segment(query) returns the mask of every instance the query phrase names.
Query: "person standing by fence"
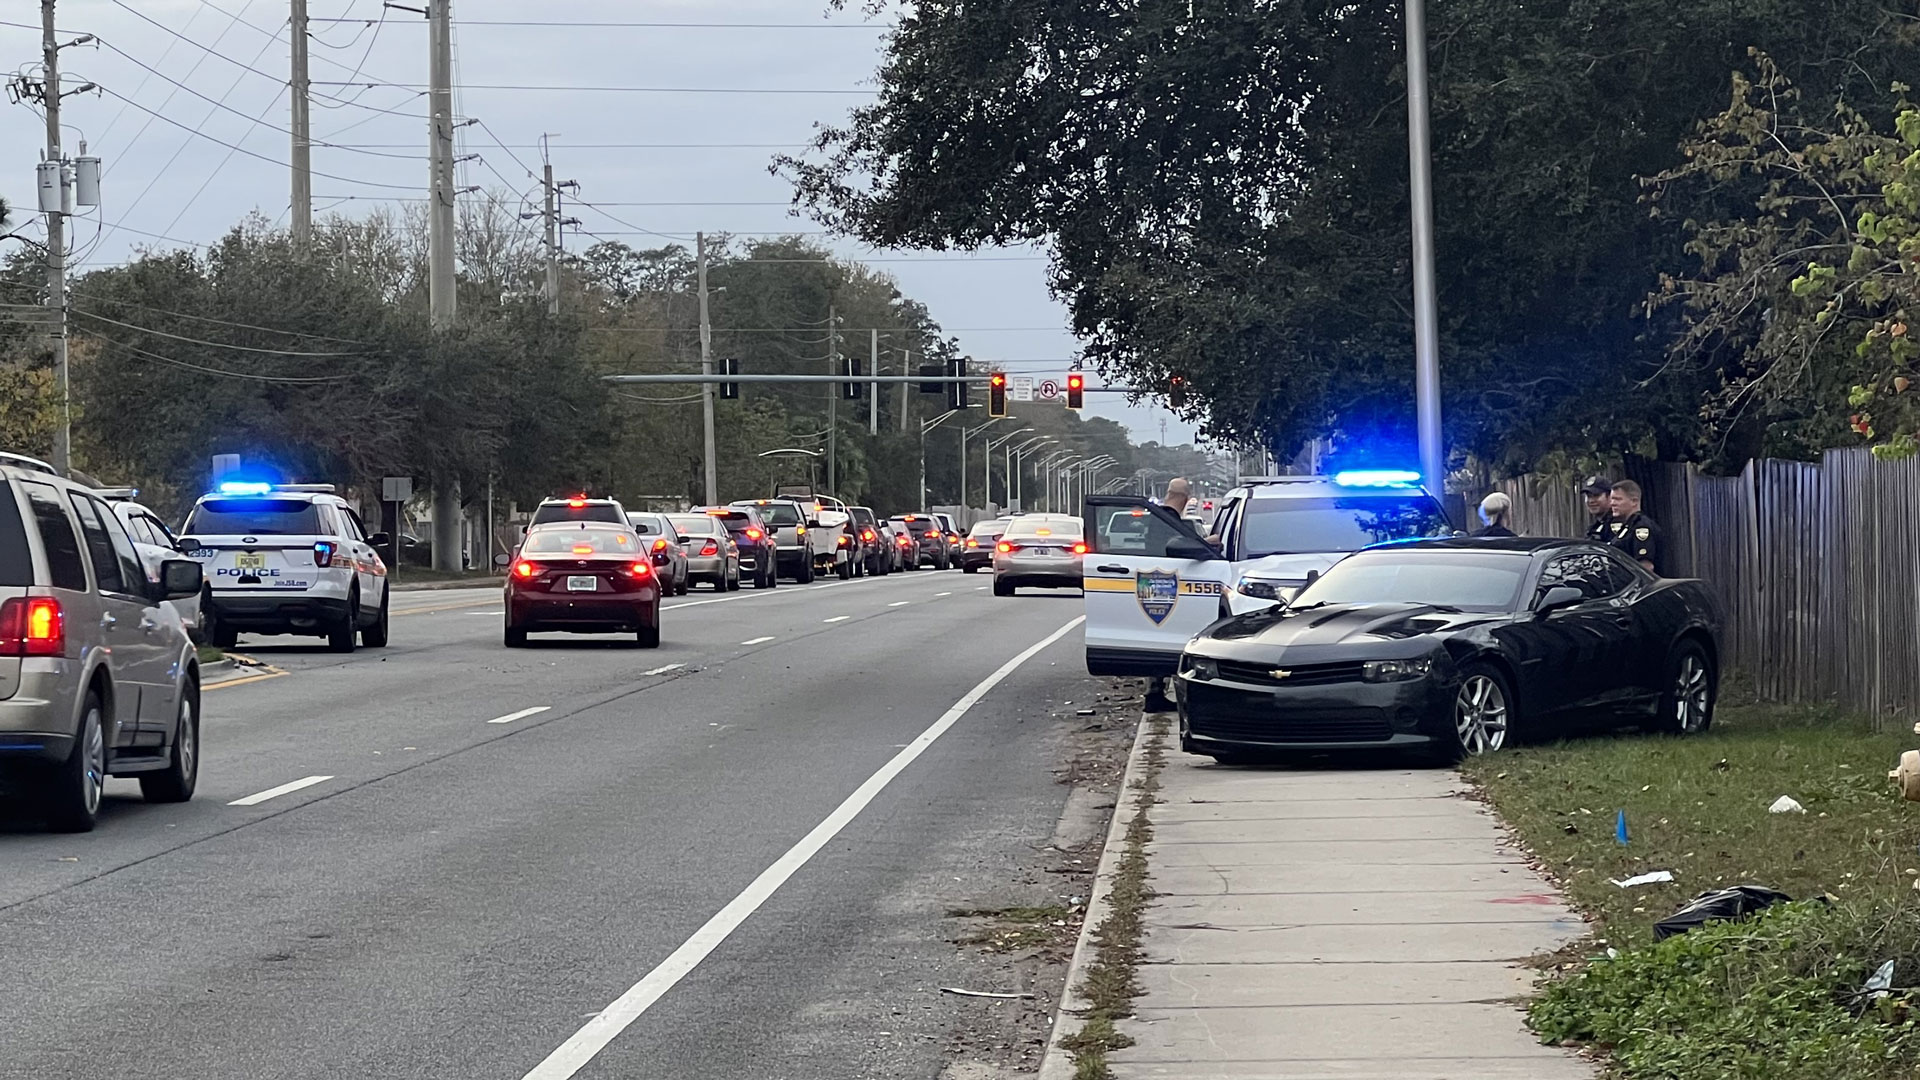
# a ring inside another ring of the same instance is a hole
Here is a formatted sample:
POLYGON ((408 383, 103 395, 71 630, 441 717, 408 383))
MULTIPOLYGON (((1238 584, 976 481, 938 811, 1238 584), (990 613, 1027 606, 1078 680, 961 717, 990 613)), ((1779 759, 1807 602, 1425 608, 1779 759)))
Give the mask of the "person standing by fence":
POLYGON ((1613 483, 1604 476, 1594 475, 1587 478, 1580 487, 1581 493, 1585 496, 1586 506, 1591 518, 1585 537, 1588 541, 1611 544, 1615 538, 1614 515, 1609 496, 1613 487, 1613 483))
POLYGON ((1609 500, 1614 520, 1611 544, 1658 576, 1662 545, 1662 535, 1657 523, 1642 511, 1642 490, 1635 481, 1624 480, 1610 486, 1609 500))
POLYGON ((1511 497, 1505 493, 1496 491, 1486 496, 1479 506, 1478 513, 1484 524, 1474 535, 1478 537, 1517 537, 1511 526, 1513 507, 1511 497))

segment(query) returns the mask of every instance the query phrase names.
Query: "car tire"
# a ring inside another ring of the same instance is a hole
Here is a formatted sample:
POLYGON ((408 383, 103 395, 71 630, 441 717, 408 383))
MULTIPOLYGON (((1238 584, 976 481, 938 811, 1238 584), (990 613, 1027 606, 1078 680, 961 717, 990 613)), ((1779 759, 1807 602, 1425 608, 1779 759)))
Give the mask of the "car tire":
POLYGON ((841 562, 836 568, 835 573, 838 578, 843 581, 850 580, 854 577, 852 561, 850 559, 841 562))
POLYGON ((1443 742, 1438 757, 1449 764, 1466 757, 1481 756, 1503 749, 1512 738, 1517 710, 1509 681, 1501 671, 1487 664, 1469 664, 1461 669, 1459 683, 1447 716, 1450 737, 1443 742))
POLYGON ((237 646, 238 630, 224 622, 216 621, 208 635, 209 641, 217 648, 224 650, 229 650, 237 646))
POLYGON ((974 564, 963 564, 962 568, 963 573, 970 574, 978 573, 979 567, 974 564))
POLYGON ((55 831, 67 833, 91 832, 94 828, 103 797, 105 778, 105 761, 104 706, 97 691, 88 690, 83 701, 81 724, 68 759, 57 767, 49 779, 45 815, 48 825, 55 831))
POLYGON ((503 645, 508 648, 520 648, 526 646, 528 639, 528 631, 524 629, 508 626, 504 628, 503 645))
POLYGON ((389 643, 390 589, 384 589, 379 616, 374 625, 361 629, 361 645, 370 648, 383 648, 389 643))
POLYGON ((803 559, 800 569, 795 577, 796 582, 803 585, 810 584, 814 581, 815 573, 814 567, 810 559, 803 559))
POLYGON ((357 640, 359 612, 359 601, 357 589, 349 595, 347 615, 328 631, 327 638, 330 650, 336 653, 351 653, 355 651, 357 640))
POLYGON ((167 768, 159 772, 142 774, 139 781, 143 796, 149 803, 181 803, 189 801, 195 792, 200 759, 199 722, 199 688, 196 680, 190 678, 183 689, 177 713, 177 722, 167 768))
POLYGON ((764 589, 772 587, 772 574, 767 570, 762 568, 756 570, 754 585, 757 590, 764 589))
POLYGON ((1710 727, 1717 699, 1717 677, 1704 647, 1696 641, 1688 640, 1677 645, 1668 666, 1667 688, 1661 698, 1657 729, 1678 736, 1704 733, 1710 727))
POLYGON ((659 622, 659 606, 656 603, 653 614, 654 622, 650 625, 641 626, 636 632, 636 638, 639 647, 645 649, 658 648, 661 642, 661 634, 659 622))
POLYGON ((1015 587, 1012 582, 996 577, 993 586, 993 595, 1000 597, 1010 597, 1015 595, 1015 587))

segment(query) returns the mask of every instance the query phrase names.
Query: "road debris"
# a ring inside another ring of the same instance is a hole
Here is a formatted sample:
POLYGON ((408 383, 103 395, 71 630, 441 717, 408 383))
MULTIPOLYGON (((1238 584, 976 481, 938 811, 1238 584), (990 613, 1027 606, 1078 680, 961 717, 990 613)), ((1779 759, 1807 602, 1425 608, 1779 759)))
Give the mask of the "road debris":
POLYGON ((1805 809, 1800 803, 1789 796, 1781 795, 1769 808, 1769 813, 1777 814, 1792 813, 1805 813, 1805 809))
POLYGON ((1611 883, 1621 888, 1631 888, 1644 885, 1675 881, 1672 871, 1666 870, 1659 870, 1624 879, 1610 879, 1611 883))
POLYGON ((1686 932, 1709 922, 1743 918, 1778 903, 1790 901, 1791 896, 1763 886, 1741 885, 1701 893, 1666 918, 1655 924, 1656 941, 1686 932))
POLYGON ((940 987, 941 992, 965 997, 1001 1000, 1031 1000, 1035 998, 1034 993, 1016 992, 1011 993, 1001 992, 976 991, 953 987, 940 987))

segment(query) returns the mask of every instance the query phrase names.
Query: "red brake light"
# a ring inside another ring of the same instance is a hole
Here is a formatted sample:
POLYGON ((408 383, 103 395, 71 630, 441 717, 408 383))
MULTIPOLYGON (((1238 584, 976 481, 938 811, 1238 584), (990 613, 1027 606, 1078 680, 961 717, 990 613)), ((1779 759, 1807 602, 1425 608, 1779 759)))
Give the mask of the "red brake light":
POLYGON ((969 537, 966 542, 966 546, 969 548, 977 548, 979 545, 977 538, 969 537))
POLYGON ((325 568, 330 566, 334 553, 334 545, 327 541, 318 541, 313 545, 315 566, 325 568))
POLYGON ((864 540, 872 541, 875 537, 875 533, 870 529, 863 531, 862 535, 864 540))
POLYGON ((850 545, 850 538, 844 534, 838 538, 838 547, 846 547, 850 545))
POLYGON ((704 556, 712 556, 718 554, 719 549, 717 544, 714 540, 710 540, 705 543, 701 554, 704 556))
POLYGON ((642 578, 650 576, 653 572, 652 566, 648 562, 641 561, 632 563, 627 569, 627 573, 631 576, 638 578, 642 578))
POLYGON ((58 599, 51 597, 15 597, 0 605, 0 655, 20 657, 35 656, 64 656, 66 651, 64 628, 64 612, 58 599))
POLYGON ((1082 542, 1078 542, 1073 545, 1072 550, 1074 554, 1083 555, 1088 552, 1088 547, 1086 543, 1082 542))
POLYGON ((746 535, 749 539, 758 540, 762 538, 763 534, 758 528, 750 528, 746 530, 746 535))
POLYGON ((912 543, 910 537, 903 535, 896 538, 897 544, 901 546, 908 546, 912 543))
POLYGON ((513 570, 514 575, 523 579, 530 579, 538 573, 538 567, 532 562, 522 559, 515 564, 513 570))
POLYGON ((586 504, 586 499, 577 497, 568 500, 568 507, 575 509, 585 508, 586 504))
POLYGON ((1002 541, 997 546, 997 550, 1001 553, 1010 553, 1015 550, 1015 545, 1008 542, 1002 541))
POLYGON ((654 541, 653 548, 654 551, 665 551, 667 548, 667 541, 663 538, 659 538, 654 541))
POLYGON ((594 553, 594 549, 591 544, 577 544, 572 546, 572 553, 576 555, 590 555, 594 553))

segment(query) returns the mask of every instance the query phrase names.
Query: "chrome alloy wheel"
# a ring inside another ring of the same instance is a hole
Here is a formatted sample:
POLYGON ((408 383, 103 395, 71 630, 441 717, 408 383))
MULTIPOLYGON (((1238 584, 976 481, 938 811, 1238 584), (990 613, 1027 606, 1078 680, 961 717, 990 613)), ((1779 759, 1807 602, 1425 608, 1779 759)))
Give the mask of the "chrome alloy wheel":
POLYGON ((1468 676, 1461 684, 1455 703, 1455 720, 1457 739, 1462 750, 1472 757, 1500 750, 1504 745, 1509 731, 1509 706, 1504 692, 1498 681, 1488 674, 1476 673, 1468 676))
POLYGON ((106 773, 103 722, 100 706, 95 703, 87 712, 83 723, 81 752, 85 755, 81 780, 83 805, 88 815, 97 814, 102 801, 106 773))
POLYGON ((1705 727, 1711 715, 1712 689, 1709 671, 1705 659, 1696 651, 1688 651, 1683 656, 1677 670, 1674 691, 1675 728, 1682 734, 1696 733, 1705 727))

